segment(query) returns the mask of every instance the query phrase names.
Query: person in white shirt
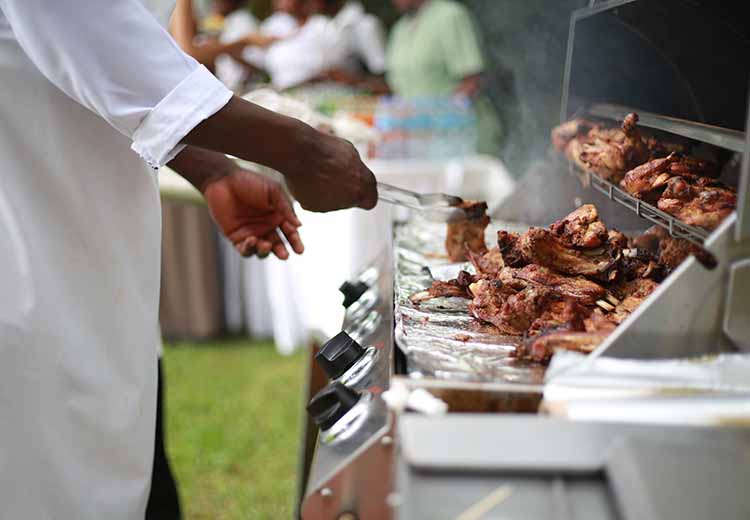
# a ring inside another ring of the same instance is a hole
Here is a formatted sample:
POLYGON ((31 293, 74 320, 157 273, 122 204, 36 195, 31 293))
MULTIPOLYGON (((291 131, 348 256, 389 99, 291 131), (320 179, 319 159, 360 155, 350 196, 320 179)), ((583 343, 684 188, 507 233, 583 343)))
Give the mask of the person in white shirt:
POLYGON ((329 62, 328 78, 355 86, 372 87, 376 84, 382 89, 385 85, 384 76, 386 69, 385 34, 382 24, 378 18, 367 13, 360 2, 353 0, 316 0, 316 12, 330 17, 331 30, 335 34, 328 50, 329 62), (374 82, 373 78, 382 78, 378 83, 374 82))
POLYGON ((314 14, 315 6, 313 0, 288 0, 288 13, 294 17, 298 27, 295 31, 285 38, 275 42, 266 49, 263 59, 263 67, 269 75, 273 86, 279 90, 283 90, 299 86, 309 81, 317 79, 327 67, 327 60, 326 51, 329 46, 330 36, 327 17, 314 14))
POLYGON ((67 518, 81 520, 130 520, 143 519, 153 460, 156 397, 160 255, 160 201, 154 169, 168 163, 202 192, 219 227, 242 255, 287 257, 303 251, 298 221, 279 185, 234 164, 225 153, 282 171, 290 191, 305 209, 327 211, 356 206, 372 208, 378 199, 375 180, 351 144, 237 98, 204 67, 183 52, 146 7, 146 0, 0 0, 0 155, 3 159, 3 179, 0 189, 0 287, 0 349, 0 508, 3 518, 67 518))
MULTIPOLYGON (((218 39, 220 43, 228 44, 258 32, 260 28, 258 20, 251 14, 249 10, 242 7, 247 3, 243 0, 215 0, 214 9, 217 14, 223 17, 223 27, 218 39)), ((244 93, 245 85, 252 73, 252 66, 241 57, 234 57, 228 54, 222 54, 215 59, 215 74, 229 89, 239 94, 244 93)))
POLYGON ((312 82, 328 81, 380 93, 388 92, 383 76, 385 69, 385 47, 382 27, 376 18, 365 13, 364 8, 357 2, 310 0, 289 0, 291 13, 299 23, 299 29, 290 36, 272 44, 265 53, 264 68, 269 73, 272 83, 277 89, 282 90, 312 82))
POLYGON ((274 13, 261 23, 260 32, 265 35, 281 39, 291 36, 299 27, 298 21, 291 13, 295 7, 295 0, 274 0, 273 5, 274 13))

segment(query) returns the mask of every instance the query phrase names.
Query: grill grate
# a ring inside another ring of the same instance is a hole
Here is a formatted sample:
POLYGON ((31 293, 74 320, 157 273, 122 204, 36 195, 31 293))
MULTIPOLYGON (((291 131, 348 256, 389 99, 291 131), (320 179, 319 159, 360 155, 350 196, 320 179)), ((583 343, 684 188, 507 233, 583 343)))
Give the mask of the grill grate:
POLYGON ((660 210, 654 206, 632 196, 612 183, 586 171, 577 168, 573 163, 569 161, 570 172, 580 178, 585 186, 589 186, 603 194, 613 201, 629 209, 641 217, 666 229, 672 237, 684 239, 703 249, 705 240, 709 236, 709 232, 701 228, 688 225, 669 214, 660 210))

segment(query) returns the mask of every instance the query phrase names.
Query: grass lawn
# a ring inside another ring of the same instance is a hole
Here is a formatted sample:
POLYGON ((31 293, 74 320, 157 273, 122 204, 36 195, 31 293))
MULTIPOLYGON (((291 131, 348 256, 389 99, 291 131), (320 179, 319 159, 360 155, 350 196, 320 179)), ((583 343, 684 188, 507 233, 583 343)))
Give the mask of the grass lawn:
POLYGON ((163 363, 166 383, 167 447, 179 487, 184 516, 187 520, 200 519, 291 519, 295 492, 299 423, 304 362, 302 354, 286 357, 279 355, 271 344, 242 341, 227 341, 213 344, 171 344, 166 346, 163 363))

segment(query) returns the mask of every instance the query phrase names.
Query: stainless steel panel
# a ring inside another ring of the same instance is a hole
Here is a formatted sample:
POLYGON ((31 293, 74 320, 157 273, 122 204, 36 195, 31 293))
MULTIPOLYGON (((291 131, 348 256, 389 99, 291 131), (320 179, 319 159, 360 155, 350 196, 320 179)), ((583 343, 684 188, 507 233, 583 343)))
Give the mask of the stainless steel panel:
POLYGON ((638 126, 661 130, 676 135, 741 153, 745 152, 746 144, 745 134, 739 131, 687 120, 652 113, 634 108, 602 103, 594 103, 588 108, 588 113, 593 116, 610 119, 620 122, 631 112, 637 112, 639 116, 638 126))
POLYGON ((333 441, 318 437, 301 511, 304 519, 331 519, 348 512, 356 513, 362 518, 389 518, 383 511, 386 493, 390 492, 392 468, 389 457, 391 450, 390 444, 382 439, 388 439, 391 428, 391 417, 380 395, 390 385, 393 363, 393 283, 391 267, 391 253, 389 247, 362 276, 371 287, 358 303, 348 308, 343 326, 362 346, 375 348, 379 354, 374 358, 372 369, 367 381, 366 412, 356 427, 344 431, 333 441))
POLYGON ((738 347, 750 353, 750 258, 733 263, 730 267, 724 323, 724 332, 738 347))
POLYGON ((748 470, 734 468, 728 454, 741 464, 750 452, 750 429, 722 429, 590 423, 579 423, 528 416, 460 414, 432 418, 407 413, 398 420, 399 442, 396 483, 397 493, 391 502, 396 508, 396 519, 424 518, 437 519, 475 518, 492 519, 541 519, 636 518, 622 515, 645 503, 657 505, 656 511, 666 514, 655 518, 695 518, 684 507, 692 500, 703 501, 703 506, 693 512, 705 511, 706 507, 728 512, 741 510, 748 499, 738 490, 745 481, 736 479, 748 470), (648 485, 626 477, 647 467, 649 462, 668 468, 693 468, 712 453, 714 460, 704 465, 710 473, 681 478, 672 471, 672 481, 661 486, 651 478, 648 485), (681 502, 673 495, 682 485, 694 496, 681 502), (705 489, 699 484, 707 478, 713 479, 714 485, 705 489), (661 490, 672 499, 660 500, 661 490), (622 457, 629 449, 632 456, 622 457))

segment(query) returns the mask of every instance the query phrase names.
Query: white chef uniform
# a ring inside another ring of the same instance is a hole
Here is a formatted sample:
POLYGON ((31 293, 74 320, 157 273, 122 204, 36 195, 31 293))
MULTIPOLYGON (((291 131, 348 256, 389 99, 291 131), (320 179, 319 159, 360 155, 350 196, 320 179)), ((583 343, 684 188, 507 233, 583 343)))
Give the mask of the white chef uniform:
POLYGON ((165 163, 179 150, 179 141, 198 123, 227 103, 232 93, 179 48, 139 0, 0 0, 0 156, 3 160, 0 187, 0 507, 0 519, 143 519, 152 466, 156 386, 157 315, 160 262, 160 203, 154 173, 138 155, 154 166, 165 163))

